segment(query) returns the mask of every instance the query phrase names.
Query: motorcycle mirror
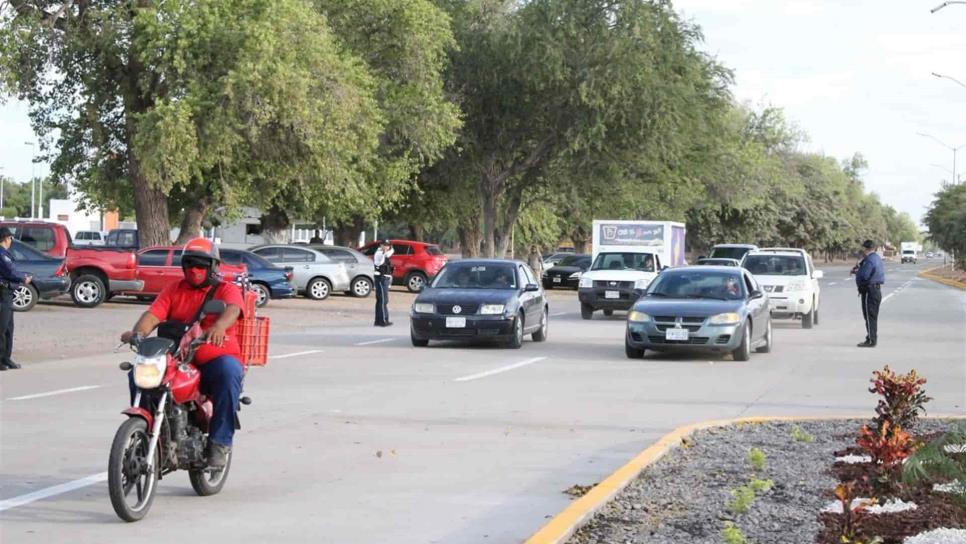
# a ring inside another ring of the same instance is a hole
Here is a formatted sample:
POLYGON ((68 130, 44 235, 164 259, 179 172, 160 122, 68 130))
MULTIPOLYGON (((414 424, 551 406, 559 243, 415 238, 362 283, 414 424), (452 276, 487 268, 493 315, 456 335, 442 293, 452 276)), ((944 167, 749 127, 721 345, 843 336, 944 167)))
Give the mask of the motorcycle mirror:
POLYGON ((128 362, 121 362, 119 366, 120 370, 125 371, 130 371, 133 367, 132 363, 128 362))
POLYGON ((219 300, 211 300, 206 302, 203 308, 203 312, 206 314, 221 314, 225 312, 226 306, 224 302, 219 300))

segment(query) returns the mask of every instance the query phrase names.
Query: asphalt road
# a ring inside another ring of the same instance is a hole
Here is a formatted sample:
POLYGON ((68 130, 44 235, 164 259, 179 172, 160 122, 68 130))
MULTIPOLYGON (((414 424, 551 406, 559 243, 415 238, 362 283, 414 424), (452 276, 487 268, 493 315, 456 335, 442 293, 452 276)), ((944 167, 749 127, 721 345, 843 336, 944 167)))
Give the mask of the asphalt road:
MULTIPOLYGON (((966 293, 914 276, 924 266, 890 264, 880 322, 880 346, 874 350, 854 347, 865 336, 858 300, 844 267, 825 268, 820 326, 804 331, 796 323, 776 321, 774 351, 739 364, 728 357, 650 355, 644 360, 626 360, 623 351, 623 315, 582 321, 573 292, 552 294, 550 340, 544 344, 526 342, 522 350, 446 345, 420 349, 410 347, 406 321, 398 310, 393 329, 372 329, 366 311, 346 312, 342 319, 313 321, 286 312, 300 300, 273 307, 272 361, 248 374, 246 392, 255 402, 243 411, 231 473, 225 490, 215 497, 196 497, 182 472, 164 478, 148 519, 133 525, 120 522, 112 511, 104 481, 109 446, 127 400, 125 377, 116 366, 126 355, 74 348, 64 356, 30 364, 22 371, 0 373, 0 540, 5 544, 44 542, 103 543, 135 538, 150 541, 405 543, 519 543, 570 502, 563 489, 598 481, 668 430, 697 420, 755 415, 871 415, 875 399, 867 390, 870 373, 887 363, 900 370, 915 368, 928 379, 931 414, 962 414, 966 405, 966 293)), ((72 320, 69 333, 106 347, 142 308, 133 305, 100 313, 59 306, 18 316, 18 330, 30 330, 30 340, 44 345, 52 314, 62 312, 72 320)))

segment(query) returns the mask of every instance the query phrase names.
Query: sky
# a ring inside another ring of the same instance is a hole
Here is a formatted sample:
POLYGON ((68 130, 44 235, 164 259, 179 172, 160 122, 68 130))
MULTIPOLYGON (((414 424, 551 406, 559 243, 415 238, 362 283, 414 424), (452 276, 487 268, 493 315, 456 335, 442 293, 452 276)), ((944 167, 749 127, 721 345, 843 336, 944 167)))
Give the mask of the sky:
MULTIPOLYGON (((930 75, 933 71, 966 82, 966 5, 950 5, 934 14, 929 11, 943 0, 676 0, 675 7, 687 19, 700 26, 705 36, 704 49, 735 72, 734 97, 755 107, 770 105, 783 108, 787 118, 810 136, 805 148, 841 159, 860 151, 870 163, 865 176, 866 187, 879 195, 883 201, 920 220, 944 180, 952 180, 953 152, 934 140, 916 134, 924 132, 952 147, 966 145, 966 87, 930 75)), ((24 104, 12 100, 0 106, 0 174, 25 182, 31 176, 31 148, 24 143, 35 140, 24 104)), ((966 146, 960 153, 957 170, 966 181, 966 146)), ((37 165, 37 174, 46 172, 45 165, 37 165)))

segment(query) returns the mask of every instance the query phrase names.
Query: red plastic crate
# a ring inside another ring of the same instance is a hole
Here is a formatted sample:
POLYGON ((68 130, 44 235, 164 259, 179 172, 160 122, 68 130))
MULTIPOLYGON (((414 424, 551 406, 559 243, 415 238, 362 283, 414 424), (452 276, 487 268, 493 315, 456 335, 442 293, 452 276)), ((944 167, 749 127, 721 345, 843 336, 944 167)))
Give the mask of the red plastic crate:
POLYGON ((239 337, 243 362, 247 365, 263 366, 267 364, 268 349, 270 326, 270 318, 262 316, 252 317, 239 320, 239 337))
POLYGON ((252 290, 245 289, 243 292, 243 300, 244 304, 243 309, 243 314, 245 318, 253 318, 256 314, 257 298, 257 294, 252 290))

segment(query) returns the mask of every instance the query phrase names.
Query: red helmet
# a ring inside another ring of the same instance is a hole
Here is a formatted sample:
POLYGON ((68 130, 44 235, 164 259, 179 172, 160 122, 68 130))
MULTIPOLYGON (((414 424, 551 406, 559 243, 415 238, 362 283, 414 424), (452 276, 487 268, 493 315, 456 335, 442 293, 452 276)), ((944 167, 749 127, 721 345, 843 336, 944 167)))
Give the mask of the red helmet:
POLYGON ((220 262, 220 255, 217 246, 210 240, 203 238, 196 238, 187 242, 183 249, 182 258, 182 262, 198 259, 204 260, 208 262, 208 266, 211 267, 220 262))

